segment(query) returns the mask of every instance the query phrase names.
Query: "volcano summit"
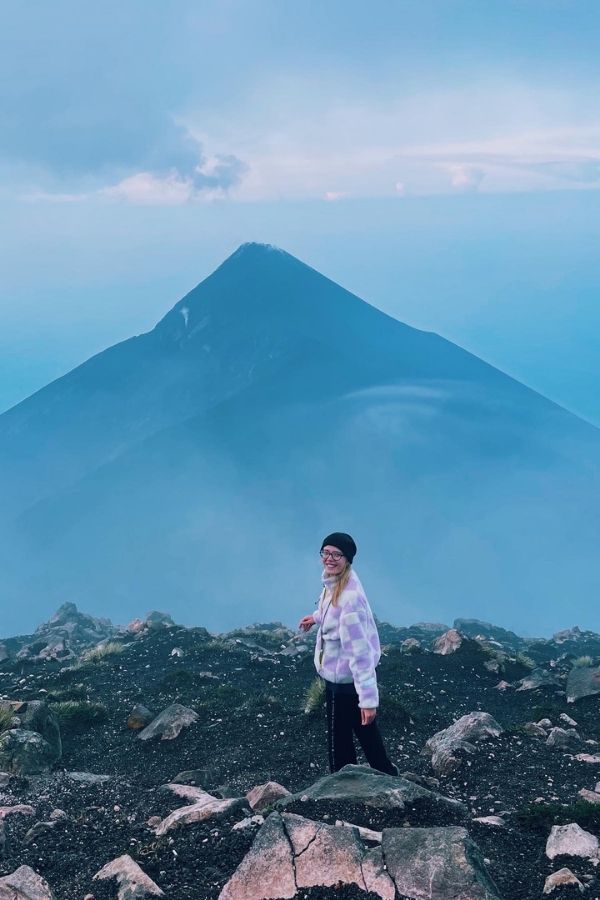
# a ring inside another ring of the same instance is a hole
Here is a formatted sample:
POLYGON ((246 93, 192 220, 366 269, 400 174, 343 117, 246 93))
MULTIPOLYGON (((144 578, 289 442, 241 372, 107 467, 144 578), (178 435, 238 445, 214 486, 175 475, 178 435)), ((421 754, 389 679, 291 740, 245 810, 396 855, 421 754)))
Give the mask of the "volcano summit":
POLYGON ((260 619, 295 620, 315 598, 316 550, 322 534, 337 528, 354 533, 360 550, 356 562, 378 615, 396 622, 475 616, 527 631, 549 631, 572 622, 574 604, 581 625, 591 626, 600 582, 596 560, 599 538, 599 431, 450 341, 394 320, 284 252, 267 245, 245 244, 169 311, 153 330, 105 350, 0 416, 0 531, 7 631, 25 629, 59 603, 71 599, 95 613, 124 617, 140 606, 168 605, 180 621, 221 629, 260 619))

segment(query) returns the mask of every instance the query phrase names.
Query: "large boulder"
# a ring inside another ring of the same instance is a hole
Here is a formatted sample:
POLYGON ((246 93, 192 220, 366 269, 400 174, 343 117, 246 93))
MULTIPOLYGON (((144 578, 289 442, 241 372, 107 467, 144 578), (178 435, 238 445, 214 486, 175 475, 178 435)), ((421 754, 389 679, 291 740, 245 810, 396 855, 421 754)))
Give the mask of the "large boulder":
POLYGON ((463 900, 497 900, 498 892, 486 868, 479 849, 463 827, 438 827, 434 828, 400 828, 384 829, 382 839, 382 849, 387 868, 399 894, 418 900, 447 900, 454 897, 463 900))
POLYGON ((0 735, 0 771, 22 776, 41 774, 49 771, 56 759, 55 750, 38 732, 19 728, 9 730, 0 735))
POLYGON ((449 799, 405 778, 383 774, 367 766, 347 765, 334 774, 323 776, 312 785, 301 791, 283 798, 277 802, 277 806, 282 809, 298 800, 322 801, 331 800, 360 803, 380 809, 401 809, 419 802, 436 803, 452 812, 460 812, 466 809, 459 801, 449 799))
POLYGON ((0 900, 56 900, 55 895, 46 881, 27 865, 22 865, 12 873, 0 879, 0 900))
POLYGON ((572 668, 568 675, 566 691, 568 702, 574 702, 579 699, 589 696, 592 696, 600 693, 600 666, 596 667, 584 666, 572 668))
POLYGON ((151 723, 138 733, 138 738, 144 741, 157 738, 164 740, 173 740, 179 735, 182 729, 198 721, 198 714, 193 710, 178 703, 174 703, 163 710, 159 715, 155 717, 151 723))
POLYGON ((503 729, 491 715, 485 712, 473 712, 462 717, 452 725, 432 736, 426 743, 423 752, 431 755, 432 766, 435 772, 441 774, 448 774, 457 769, 461 763, 458 753, 462 751, 469 754, 475 752, 475 745, 480 741, 492 737, 496 737, 502 733, 503 729))
POLYGON ((385 870, 381 848, 366 849, 355 829, 335 826, 309 820, 297 815, 272 813, 258 833, 251 848, 219 895, 219 900, 283 900, 297 896, 299 890, 318 886, 331 887, 346 884, 352 884, 377 894, 384 900, 394 900, 395 894, 394 884, 385 870))

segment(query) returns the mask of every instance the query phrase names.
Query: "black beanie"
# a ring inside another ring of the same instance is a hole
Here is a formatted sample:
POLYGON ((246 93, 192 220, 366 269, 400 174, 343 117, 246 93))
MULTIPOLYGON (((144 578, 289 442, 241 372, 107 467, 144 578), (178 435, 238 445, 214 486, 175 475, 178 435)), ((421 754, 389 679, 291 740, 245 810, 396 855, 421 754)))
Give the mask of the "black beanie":
POLYGON ((329 535, 322 542, 321 550, 326 546, 332 546, 338 548, 343 554, 350 564, 351 563, 357 551, 356 545, 353 539, 349 534, 336 532, 329 535))

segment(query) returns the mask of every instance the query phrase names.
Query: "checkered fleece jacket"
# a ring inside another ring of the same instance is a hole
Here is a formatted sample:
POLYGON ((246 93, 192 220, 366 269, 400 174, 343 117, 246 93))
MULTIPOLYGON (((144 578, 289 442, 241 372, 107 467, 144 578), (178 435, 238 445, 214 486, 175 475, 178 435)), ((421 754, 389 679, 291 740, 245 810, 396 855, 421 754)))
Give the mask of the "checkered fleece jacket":
POLYGON ((321 595, 318 606, 313 616, 318 627, 314 660, 318 674, 331 683, 354 683, 361 708, 377 708, 379 704, 376 670, 381 654, 379 636, 372 612, 360 581, 354 570, 351 570, 350 578, 335 607, 330 602, 336 579, 323 576, 324 590, 321 595), (323 647, 323 662, 319 663, 322 637, 323 647))

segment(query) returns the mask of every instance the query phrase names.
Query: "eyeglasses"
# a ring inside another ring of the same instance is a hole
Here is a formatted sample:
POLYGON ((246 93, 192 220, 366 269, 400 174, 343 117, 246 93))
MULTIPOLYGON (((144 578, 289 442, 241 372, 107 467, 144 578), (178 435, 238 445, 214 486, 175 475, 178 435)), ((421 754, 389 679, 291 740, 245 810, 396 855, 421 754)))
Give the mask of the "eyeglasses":
POLYGON ((335 561, 339 561, 343 557, 343 553, 336 551, 331 551, 321 550, 320 553, 321 558, 325 560, 325 559, 330 558, 335 561))

